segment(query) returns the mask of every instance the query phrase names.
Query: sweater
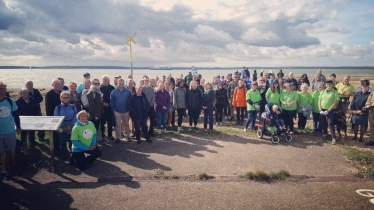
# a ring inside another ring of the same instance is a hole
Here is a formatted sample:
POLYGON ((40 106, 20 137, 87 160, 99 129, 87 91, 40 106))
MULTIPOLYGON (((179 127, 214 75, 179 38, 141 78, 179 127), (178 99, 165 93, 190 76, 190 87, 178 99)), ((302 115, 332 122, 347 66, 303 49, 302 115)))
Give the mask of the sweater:
POLYGON ((121 91, 117 88, 118 89, 113 90, 111 94, 110 101, 110 107, 111 107, 113 111, 120 113, 125 113, 128 111, 127 108, 127 102, 131 95, 131 92, 127 89, 126 88, 121 91))
POLYGON ((164 90, 165 91, 158 90, 155 94, 155 99, 154 108, 156 112, 162 112, 160 113, 167 112, 170 105, 170 97, 169 92, 164 90), (167 109, 163 109, 164 105, 166 108, 167 109))
POLYGON ((143 85, 142 91, 143 93, 146 97, 148 101, 149 105, 153 107, 154 105, 155 95, 154 90, 151 86, 145 87, 143 85))
MULTIPOLYGON (((61 103, 61 105, 55 107, 54 114, 54 116, 63 116, 65 117, 60 127, 61 128, 68 126, 69 126, 73 127, 78 119, 76 119, 77 111, 76 107, 71 105, 72 104, 66 104, 61 103)), ((71 130, 67 131, 63 131, 64 133, 71 134, 71 130)))
POLYGON ((96 146, 97 132, 93 123, 89 121, 88 120, 86 124, 82 124, 80 121, 76 121, 76 122, 72 130, 71 140, 72 142, 72 152, 83 152, 89 150, 90 145, 91 146, 96 146))
POLYGON ((185 97, 187 90, 186 88, 182 87, 176 87, 174 91, 173 104, 175 109, 182 108, 186 108, 186 102, 185 97))

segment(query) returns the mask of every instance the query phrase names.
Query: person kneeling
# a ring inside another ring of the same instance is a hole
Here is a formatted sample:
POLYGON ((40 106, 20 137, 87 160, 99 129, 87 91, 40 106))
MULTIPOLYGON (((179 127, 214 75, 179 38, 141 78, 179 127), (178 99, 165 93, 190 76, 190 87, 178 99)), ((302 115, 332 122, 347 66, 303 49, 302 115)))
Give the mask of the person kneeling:
POLYGON ((80 111, 77 115, 77 121, 74 126, 72 132, 71 138, 72 144, 72 155, 70 161, 71 165, 75 163, 80 170, 84 170, 87 166, 92 164, 96 159, 102 155, 101 151, 96 147, 97 132, 94 124, 90 121, 88 121, 90 115, 85 111, 80 111), (85 157, 85 153, 90 154, 89 156, 85 157))
POLYGON ((284 121, 285 120, 281 119, 281 113, 282 112, 278 111, 278 107, 275 103, 272 107, 271 111, 270 112, 270 119, 274 119, 274 122, 279 129, 281 130, 286 129, 285 126, 284 121))

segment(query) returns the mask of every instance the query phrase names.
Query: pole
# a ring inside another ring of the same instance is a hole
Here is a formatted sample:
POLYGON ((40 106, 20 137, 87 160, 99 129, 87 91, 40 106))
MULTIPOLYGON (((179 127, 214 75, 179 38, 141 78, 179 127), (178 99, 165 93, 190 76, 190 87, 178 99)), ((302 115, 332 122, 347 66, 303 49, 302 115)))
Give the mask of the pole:
POLYGON ((132 62, 132 45, 130 41, 130 61, 131 75, 131 79, 134 79, 133 75, 132 62))
POLYGON ((55 171, 55 160, 54 156, 55 158, 54 152, 53 131, 49 131, 49 143, 51 156, 52 162, 52 170, 51 170, 53 174, 55 171))

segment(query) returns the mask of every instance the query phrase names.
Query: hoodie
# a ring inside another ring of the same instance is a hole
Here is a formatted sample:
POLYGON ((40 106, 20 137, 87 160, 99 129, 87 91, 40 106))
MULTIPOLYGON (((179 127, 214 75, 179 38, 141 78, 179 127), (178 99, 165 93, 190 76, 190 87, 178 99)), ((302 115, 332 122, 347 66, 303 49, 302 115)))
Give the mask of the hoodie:
POLYGON ((71 137, 72 145, 72 152, 83 152, 89 150, 90 145, 91 146, 96 146, 97 132, 94 125, 91 121, 87 121, 87 123, 83 125, 80 121, 76 121, 75 125, 73 128, 71 137))

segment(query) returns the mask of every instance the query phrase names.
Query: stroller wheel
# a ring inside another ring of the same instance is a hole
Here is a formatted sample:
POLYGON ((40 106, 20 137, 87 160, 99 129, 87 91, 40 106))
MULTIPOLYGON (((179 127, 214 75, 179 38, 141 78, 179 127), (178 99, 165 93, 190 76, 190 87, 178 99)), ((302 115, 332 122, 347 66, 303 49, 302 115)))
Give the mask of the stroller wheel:
POLYGON ((257 132, 257 137, 261 139, 263 138, 263 131, 260 129, 258 129, 257 132))
POLYGON ((277 144, 281 141, 280 140, 279 136, 272 135, 271 137, 271 141, 273 144, 277 144))
POLYGON ((285 137, 285 141, 289 143, 290 142, 293 140, 293 136, 289 134, 286 134, 285 137))

